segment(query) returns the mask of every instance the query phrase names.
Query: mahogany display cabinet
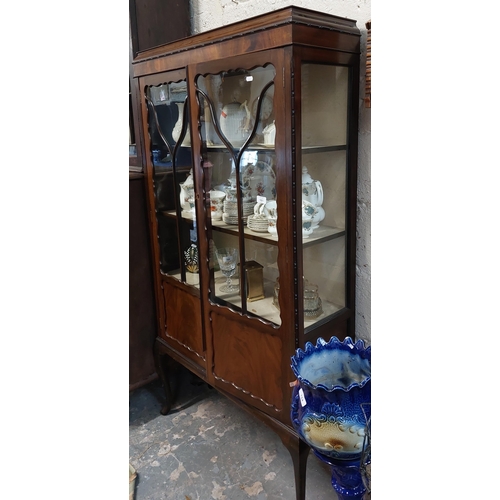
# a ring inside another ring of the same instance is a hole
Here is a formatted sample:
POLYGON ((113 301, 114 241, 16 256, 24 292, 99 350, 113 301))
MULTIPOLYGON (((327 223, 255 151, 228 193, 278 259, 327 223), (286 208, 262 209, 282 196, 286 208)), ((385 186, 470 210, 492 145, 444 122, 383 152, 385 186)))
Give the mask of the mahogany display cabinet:
POLYGON ((305 496, 305 468, 309 448, 291 427, 290 415, 293 375, 289 364, 296 349, 319 339, 354 337, 357 149, 359 91, 360 34, 355 21, 302 8, 288 7, 141 52, 132 62, 133 77, 139 91, 149 204, 149 222, 152 245, 159 330, 155 345, 156 366, 165 388, 166 402, 161 413, 169 412, 171 400, 164 363, 174 359, 276 431, 293 458, 297 499, 305 496))

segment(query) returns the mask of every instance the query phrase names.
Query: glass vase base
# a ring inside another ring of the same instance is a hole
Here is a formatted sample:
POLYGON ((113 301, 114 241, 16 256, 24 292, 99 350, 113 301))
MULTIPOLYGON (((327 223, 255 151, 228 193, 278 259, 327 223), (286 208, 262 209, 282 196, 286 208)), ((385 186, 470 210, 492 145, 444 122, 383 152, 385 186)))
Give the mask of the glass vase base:
POLYGON ((331 474, 331 482, 339 500, 363 500, 367 491, 362 478, 360 467, 360 460, 338 460, 325 456, 313 449, 314 454, 323 462, 330 466, 331 474))

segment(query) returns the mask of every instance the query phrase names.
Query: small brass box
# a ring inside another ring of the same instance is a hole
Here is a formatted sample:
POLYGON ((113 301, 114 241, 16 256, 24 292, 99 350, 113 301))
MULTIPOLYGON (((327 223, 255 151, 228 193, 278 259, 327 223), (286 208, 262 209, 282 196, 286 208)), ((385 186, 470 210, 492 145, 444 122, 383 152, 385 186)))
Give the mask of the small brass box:
POLYGON ((264 293, 263 276, 263 266, 255 261, 247 261, 244 266, 245 271, 246 281, 247 300, 250 302, 259 300, 265 297, 264 293))

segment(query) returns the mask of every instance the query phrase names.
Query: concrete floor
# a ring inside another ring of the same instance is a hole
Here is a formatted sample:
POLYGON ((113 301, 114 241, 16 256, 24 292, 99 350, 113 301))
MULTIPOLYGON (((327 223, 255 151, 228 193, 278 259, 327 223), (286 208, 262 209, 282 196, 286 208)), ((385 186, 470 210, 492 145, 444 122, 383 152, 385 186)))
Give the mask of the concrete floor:
MULTIPOLYGON (((135 500, 160 500, 164 499, 187 500, 271 500, 278 499, 295 500, 295 490, 292 459, 279 438, 273 431, 214 390, 208 387, 182 367, 178 367, 171 376, 172 388, 176 394, 176 400, 170 413, 165 416, 160 414, 163 393, 159 382, 155 381, 130 393, 129 450, 129 462, 137 471, 135 490, 135 500)), ((330 473, 324 464, 311 452, 308 459, 306 481, 306 500, 338 500, 330 481, 330 473)))

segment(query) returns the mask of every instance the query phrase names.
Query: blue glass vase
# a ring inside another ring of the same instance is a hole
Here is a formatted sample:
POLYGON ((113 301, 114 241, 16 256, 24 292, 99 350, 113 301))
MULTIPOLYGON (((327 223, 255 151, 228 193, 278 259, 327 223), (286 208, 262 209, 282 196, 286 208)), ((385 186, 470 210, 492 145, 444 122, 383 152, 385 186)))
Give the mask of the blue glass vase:
POLYGON ((307 341, 305 351, 297 349, 291 365, 298 382, 294 387, 291 413, 292 423, 304 441, 320 453, 331 458, 346 460, 359 460, 362 454, 366 423, 370 415, 365 416, 362 405, 370 404, 371 392, 371 347, 365 348, 364 342, 360 340, 355 343, 348 337, 342 342, 333 336, 328 343, 320 337, 315 346, 307 341))
POLYGON ((347 336, 342 343, 337 337, 332 337, 328 343, 320 337, 315 346, 308 341, 305 346, 305 350, 297 349, 295 354, 291 359, 291 367, 297 379, 293 391, 291 409, 291 422, 300 436, 313 450, 318 457, 332 467, 332 483, 340 498, 361 498, 366 489, 362 483, 359 467, 361 456, 366 445, 365 432, 370 415, 371 391, 371 348, 365 346, 363 341, 359 340, 355 343, 347 336))

